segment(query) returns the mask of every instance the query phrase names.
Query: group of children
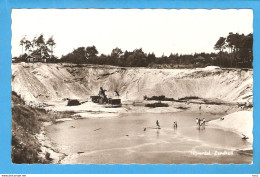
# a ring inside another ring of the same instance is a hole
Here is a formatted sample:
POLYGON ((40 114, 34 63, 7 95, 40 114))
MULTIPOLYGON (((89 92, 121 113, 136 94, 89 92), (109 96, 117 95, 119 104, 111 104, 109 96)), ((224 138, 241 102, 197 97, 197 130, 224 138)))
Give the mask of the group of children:
MULTIPOLYGON (((205 127, 206 120, 204 119, 206 118, 200 119, 201 118, 196 118, 196 124, 199 125, 200 128, 201 126, 205 127)), ((173 125, 174 126, 172 127, 176 129, 178 126, 177 121, 174 121, 173 125)), ((156 124, 157 128, 160 129, 160 125, 158 120, 157 119, 156 124)), ((145 127, 145 129, 144 132, 146 129, 145 127)))
MULTIPOLYGON (((156 124, 157 128, 160 129, 159 121, 157 119, 156 124)), ((177 128, 178 124, 177 126, 177 122, 176 120, 173 124, 173 127, 176 128, 177 128)))
POLYGON ((201 119, 200 118, 196 118, 196 121, 197 125, 201 126, 205 126, 206 121, 205 118, 201 119))

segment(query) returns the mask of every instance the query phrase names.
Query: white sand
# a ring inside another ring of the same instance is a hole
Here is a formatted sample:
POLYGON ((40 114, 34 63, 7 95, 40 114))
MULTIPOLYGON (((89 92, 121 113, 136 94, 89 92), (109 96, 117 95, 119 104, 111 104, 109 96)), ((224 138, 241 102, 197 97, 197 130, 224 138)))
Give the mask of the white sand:
POLYGON ((38 155, 44 159, 45 159, 45 155, 48 153, 51 155, 49 156, 52 160, 52 163, 56 163, 55 164, 59 163, 60 159, 62 159, 66 156, 65 155, 64 153, 60 153, 57 149, 53 148, 53 144, 51 142, 47 137, 44 132, 43 127, 38 135, 37 133, 35 136, 38 140, 41 145, 41 151, 38 155))
POLYGON ((182 110, 174 108, 175 107, 158 107, 156 108, 149 108, 145 110, 145 112, 152 113, 171 113, 178 112, 182 111, 182 110))
POLYGON ((224 120, 219 120, 221 119, 210 121, 209 124, 211 126, 215 126, 230 130, 235 132, 241 135, 241 139, 243 137, 242 134, 243 134, 248 137, 249 137, 248 141, 253 142, 253 132, 252 134, 253 128, 253 112, 251 111, 241 111, 226 115, 228 116, 224 116, 224 120))
POLYGON ((107 105, 102 105, 91 102, 87 102, 80 105, 74 106, 67 106, 67 104, 68 103, 64 102, 59 104, 57 104, 53 106, 47 108, 56 111, 67 111, 84 112, 88 112, 86 111, 93 112, 106 112, 113 113, 122 112, 124 108, 108 108, 104 107, 107 105))
POLYGON ((108 113, 104 112, 98 113, 84 112, 86 113, 78 113, 74 115, 79 116, 83 118, 105 118, 114 117, 112 118, 119 116, 119 113, 108 113))
MULTIPOLYGON (((178 107, 185 107, 192 111, 197 111, 200 105, 196 104, 191 105, 183 103, 169 103, 169 108, 153 108, 155 109, 135 107, 128 110, 124 108, 105 108, 105 106, 92 103, 90 100, 90 95, 97 95, 100 87, 106 88, 108 97, 114 97, 113 93, 117 89, 123 102, 140 100, 144 107, 143 96, 147 94, 147 97, 164 95, 176 99, 188 96, 197 96, 203 98, 219 99, 228 102, 252 102, 253 70, 243 71, 239 69, 230 69, 226 70, 213 66, 209 66, 205 68, 191 69, 160 69, 128 68, 124 70, 117 67, 92 67, 88 66, 78 67, 67 67, 68 64, 25 63, 14 63, 12 66, 12 89, 25 100, 28 104, 42 107, 56 111, 74 111, 83 117, 108 117, 119 113, 136 111, 156 113, 181 111, 178 107), (90 101, 78 106, 67 106, 67 101, 61 101, 65 98, 78 99, 81 101, 90 101), (50 106, 46 107, 46 104, 55 106, 50 106)), ((206 112, 218 114, 221 113, 227 113, 237 111, 224 105, 220 106, 216 105, 201 105, 201 109, 206 112)))
POLYGON ((89 100, 91 95, 97 95, 100 86, 107 90, 107 94, 112 97, 115 90, 118 91, 122 100, 143 100, 143 95, 152 96, 156 96, 163 95, 177 99, 186 96, 196 96, 204 98, 218 98, 225 101, 236 102, 244 102, 248 101, 252 102, 252 91, 253 83, 252 70, 244 71, 237 69, 228 70, 220 69, 214 66, 210 66, 205 68, 195 69, 156 69, 134 68, 128 68, 124 70, 114 67, 105 67, 101 68, 93 67, 66 67, 65 64, 27 63, 16 63, 12 65, 12 71, 13 75, 12 84, 13 91, 17 92, 26 102, 47 102, 60 101, 65 98, 78 99, 82 101, 89 100))

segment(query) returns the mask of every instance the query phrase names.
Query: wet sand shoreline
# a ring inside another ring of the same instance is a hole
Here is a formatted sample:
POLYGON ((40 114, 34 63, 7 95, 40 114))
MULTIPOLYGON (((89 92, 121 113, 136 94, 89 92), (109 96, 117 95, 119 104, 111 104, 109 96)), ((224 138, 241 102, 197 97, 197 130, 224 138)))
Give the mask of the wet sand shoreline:
MULTIPOLYGON (((62 162, 65 157, 65 160, 68 156, 68 154, 59 152, 61 154, 63 154, 63 156, 58 159, 60 160, 55 159, 53 160, 57 162, 58 161, 60 163, 64 163, 62 162)), ((132 111, 127 112, 121 112, 117 117, 117 118, 125 114, 129 114, 129 112, 131 113, 130 114, 134 112, 134 110, 130 110, 132 111)), ((240 149, 235 152, 236 153, 244 153, 245 149, 240 149)), ((92 116, 91 120, 92 118, 95 119, 106 119, 109 117, 104 118, 106 117, 100 118, 101 117, 97 118, 93 118, 92 116)), ((191 109, 190 112, 195 112, 199 114, 199 111, 191 111, 194 109, 191 109)), ((227 130, 225 128, 217 127, 218 128, 223 130, 227 130)), ((113 116, 109 116, 110 118, 108 119, 114 119, 114 117, 113 116)), ((135 113, 141 112, 141 110, 138 111, 138 108, 137 111, 135 113)), ((84 119, 85 118, 82 118, 78 120, 84 119)), ((80 153, 78 153, 82 155, 84 154, 80 153)), ((223 115, 218 116, 220 117, 223 115)), ((181 111, 180 109, 179 113, 181 111)), ((136 106, 135 108, 137 108, 136 106)), ((64 121, 66 121, 65 119, 64 121)), ((48 126, 50 126, 49 124, 48 126)), ((230 131, 229 129, 228 131, 230 131)), ((236 131, 235 133, 237 133, 236 131)), ((167 112, 166 113, 167 115, 167 112)))

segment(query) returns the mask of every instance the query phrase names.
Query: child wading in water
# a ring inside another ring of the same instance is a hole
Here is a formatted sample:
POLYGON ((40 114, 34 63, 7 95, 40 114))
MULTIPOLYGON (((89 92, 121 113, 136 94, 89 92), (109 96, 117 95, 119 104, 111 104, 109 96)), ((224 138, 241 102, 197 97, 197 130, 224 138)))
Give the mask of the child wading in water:
POLYGON ((159 130, 160 128, 159 121, 157 119, 156 124, 159 130))
POLYGON ((205 124, 206 122, 204 117, 201 121, 200 127, 201 126, 203 128, 205 128, 205 124))
POLYGON ((199 125, 199 118, 196 118, 196 124, 199 125))
POLYGON ((196 118, 196 121, 197 125, 201 126, 199 125, 201 125, 201 121, 203 121, 199 118, 196 118))
POLYGON ((177 128, 177 121, 175 121, 173 125, 174 128, 177 128))

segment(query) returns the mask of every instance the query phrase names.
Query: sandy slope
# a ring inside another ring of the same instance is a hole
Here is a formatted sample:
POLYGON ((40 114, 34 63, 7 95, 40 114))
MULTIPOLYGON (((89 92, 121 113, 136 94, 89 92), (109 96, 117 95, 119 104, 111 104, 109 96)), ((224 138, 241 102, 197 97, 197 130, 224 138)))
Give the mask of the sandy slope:
POLYGON ((252 90, 253 84, 252 71, 244 71, 239 69, 229 70, 215 69, 212 67, 201 69, 156 69, 134 68, 126 68, 86 66, 83 67, 67 64, 24 63, 16 63, 12 65, 12 89, 20 95, 26 101, 44 102, 59 101, 65 98, 74 98, 84 100, 89 99, 89 95, 97 95, 100 86, 107 90, 107 94, 113 97, 113 93, 116 89, 124 100, 128 99, 133 100, 142 100, 144 95, 150 96, 157 95, 164 95, 168 97, 179 98, 187 96, 196 96, 204 98, 217 98, 225 101, 236 102, 240 102, 252 101, 252 90))
POLYGON ((224 120, 219 120, 221 119, 211 121, 210 120, 209 125, 214 126, 225 128, 225 129, 233 131, 240 134, 241 136, 242 137, 243 137, 242 134, 247 135, 245 136, 249 137, 248 141, 253 142, 253 132, 252 134, 253 128, 253 116, 252 111, 241 111, 226 115, 228 116, 224 116, 224 120))

